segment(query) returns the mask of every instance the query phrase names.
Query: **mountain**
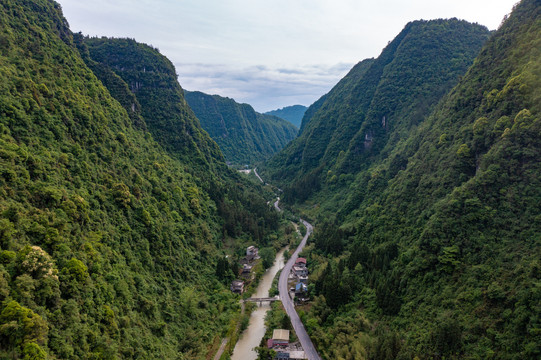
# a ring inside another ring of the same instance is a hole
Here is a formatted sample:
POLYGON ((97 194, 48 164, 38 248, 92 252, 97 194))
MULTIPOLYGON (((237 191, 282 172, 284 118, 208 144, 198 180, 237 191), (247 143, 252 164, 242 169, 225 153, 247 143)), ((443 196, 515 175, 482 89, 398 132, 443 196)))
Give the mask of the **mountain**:
POLYGON ((171 63, 156 50, 131 40, 91 40, 71 33, 58 3, 48 0, 4 0, 0 5, 0 273, 0 358, 35 359, 204 358, 239 315, 238 299, 228 290, 230 271, 217 272, 228 262, 224 255, 239 252, 247 244, 265 245, 277 229, 278 218, 262 196, 264 189, 246 181, 226 166, 219 148, 202 128, 184 100, 171 63), (110 63, 99 57, 101 45, 113 59, 110 63))
POLYGON ((282 119, 274 116, 257 113, 250 105, 237 103, 232 99, 214 95, 208 95, 201 92, 193 92, 185 91, 185 98, 199 120, 202 126, 216 142, 222 151, 227 161, 235 165, 254 164, 266 159, 280 150, 296 136, 297 130, 294 126, 282 119))
POLYGON ((130 113, 137 112, 140 108, 140 114, 146 121, 148 128, 155 138, 168 150, 183 158, 195 159, 197 154, 201 160, 200 164, 205 169, 211 169, 214 162, 223 162, 223 157, 215 142, 210 139, 201 129, 199 122, 187 105, 183 94, 183 90, 178 83, 175 69, 172 63, 155 49, 147 45, 138 43, 133 39, 82 38, 78 35, 78 41, 83 58, 107 87, 115 98, 124 105, 125 109, 130 113), (126 91, 120 93, 119 88, 124 89, 111 80, 118 78, 128 86, 128 93, 135 97, 135 100, 128 101, 124 100, 126 91))
MULTIPOLYGON (((364 92, 350 91, 352 111, 374 121, 359 125, 363 131, 343 147, 334 159, 336 166, 322 167, 320 180, 328 182, 298 205, 317 220, 314 244, 305 254, 311 266, 314 300, 304 319, 324 358, 418 359, 538 359, 541 353, 540 320, 541 304, 539 255, 541 251, 541 101, 541 1, 523 0, 486 43, 469 69, 452 89, 421 119, 414 101, 403 102, 399 88, 390 83, 385 84, 397 90, 387 103, 365 111, 362 105, 375 100, 364 92), (413 126, 400 123, 405 119, 416 120, 413 126), (399 108, 401 117, 391 116, 399 108), (392 128, 402 131, 395 135, 392 128)), ((322 106, 306 125, 300 137, 325 131, 332 119, 321 119, 322 106)), ((319 160, 337 153, 332 146, 318 157, 308 159, 321 167, 319 160)), ((413 68, 402 68, 402 74, 410 74, 413 68)), ((311 169, 312 163, 305 161, 304 166, 311 169)), ((332 134, 330 138, 335 139, 342 135, 332 134)), ((299 151, 298 165, 303 160, 299 151)), ((384 72, 392 69, 386 64, 384 72)))
POLYGON ((295 127, 300 128, 301 122, 304 115, 308 107, 301 105, 292 105, 294 106, 289 106, 267 112, 265 114, 279 117, 288 121, 294 125, 295 127))
POLYGON ((404 138, 426 118, 442 96, 453 87, 471 63, 490 33, 485 27, 454 19, 449 20, 418 21, 409 23, 399 35, 385 48, 377 59, 371 59, 360 62, 331 90, 306 111, 298 138, 287 146, 284 151, 269 161, 265 168, 267 177, 284 184, 285 200, 289 198, 304 200, 327 182, 349 183, 351 176, 376 159, 386 155, 400 139, 404 138))

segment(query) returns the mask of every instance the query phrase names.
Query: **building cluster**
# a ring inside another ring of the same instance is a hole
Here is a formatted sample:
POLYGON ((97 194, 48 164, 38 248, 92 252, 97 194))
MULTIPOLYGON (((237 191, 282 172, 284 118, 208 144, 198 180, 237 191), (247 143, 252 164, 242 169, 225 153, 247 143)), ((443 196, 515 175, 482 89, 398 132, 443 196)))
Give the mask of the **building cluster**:
POLYGON ((240 271, 239 277, 240 279, 233 280, 230 288, 232 292, 240 294, 244 293, 245 286, 245 282, 249 282, 253 280, 253 276, 252 271, 256 260, 260 259, 258 252, 258 248, 254 246, 249 246, 246 250, 246 256, 241 259, 240 263, 242 267, 240 271))
POLYGON ((305 353, 299 343, 290 343, 289 341, 290 331, 282 329, 274 329, 272 338, 267 341, 267 348, 272 349, 277 353, 273 360, 292 359, 306 359, 305 353))
POLYGON ((291 273, 289 276, 290 285, 294 285, 290 289, 290 296, 297 299, 297 301, 304 302, 308 300, 308 290, 307 286, 308 276, 308 269, 306 263, 306 258, 299 257, 292 268, 291 273))

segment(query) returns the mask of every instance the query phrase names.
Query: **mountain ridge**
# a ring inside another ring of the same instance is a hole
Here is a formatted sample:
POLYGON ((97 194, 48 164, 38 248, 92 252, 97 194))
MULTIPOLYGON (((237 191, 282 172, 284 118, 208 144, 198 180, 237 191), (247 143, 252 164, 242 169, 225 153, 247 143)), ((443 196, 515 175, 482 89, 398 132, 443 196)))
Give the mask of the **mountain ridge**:
POLYGON ((298 128, 300 128, 303 116, 307 109, 307 107, 302 105, 293 105, 287 106, 282 108, 273 110, 271 111, 265 112, 265 114, 279 117, 288 121, 298 128))
MULTIPOLYGON (((535 359, 540 355, 539 316, 541 297, 539 290, 540 214, 541 187, 540 170, 541 146, 541 56, 541 1, 523 0, 484 45, 470 67, 422 120, 390 143, 380 145, 378 157, 368 156, 381 133, 374 131, 372 140, 365 138, 372 125, 381 126, 384 113, 375 108, 365 128, 329 166, 314 174, 323 181, 310 186, 317 189, 308 194, 292 194, 290 201, 308 217, 317 220, 313 247, 304 254, 311 263, 314 299, 306 318, 310 334, 324 358, 419 359, 473 359, 478 358, 535 359), (343 171, 348 157, 360 162, 352 171, 343 171)), ((370 99, 356 91, 350 103, 362 108, 370 99)), ((323 123, 308 123, 301 135, 308 131, 316 132, 323 123)), ((405 107, 403 117, 416 121, 411 108, 405 107)), ((279 153, 274 159, 292 159, 279 153)), ((322 158, 336 152, 322 152, 322 158)), ((307 178, 298 189, 306 188, 307 178)))
MULTIPOLYGON (((218 147, 202 129, 181 96, 181 89, 166 59, 149 47, 130 45, 135 54, 161 67, 146 77, 137 71, 129 73, 137 84, 157 84, 155 93, 136 91, 132 81, 126 82, 111 69, 91 62, 78 35, 73 36, 57 2, 46 0, 4 0, 0 7, 0 191, 0 357, 41 359, 52 358, 201 358, 207 355, 215 338, 225 332, 240 311, 236 297, 230 293, 228 281, 234 272, 217 273, 216 266, 223 263, 225 253, 240 250, 246 243, 264 245, 277 228, 278 218, 265 202, 263 188, 247 181, 226 166, 218 147), (188 132, 164 134, 159 127, 169 122, 188 132), (153 110, 157 107, 170 110, 167 116, 153 110)), ((125 54, 123 60, 133 59, 125 54)))
POLYGON ((329 180, 324 172, 331 171, 330 176, 341 176, 346 182, 368 161, 377 159, 380 152, 390 148, 428 115, 445 91, 450 89, 471 63, 489 34, 487 28, 455 19, 447 20, 417 21, 409 23, 399 35, 385 48, 377 59, 361 61, 328 93, 307 110, 298 137, 281 152, 260 168, 271 180, 287 182, 291 190, 284 186, 284 200, 297 197, 303 200, 329 180), (417 112, 404 113, 413 106, 417 108, 417 112), (284 162, 284 167, 276 166, 284 162), (401 98, 400 104, 395 101, 401 98))
POLYGON ((248 104, 240 104, 229 98, 225 98, 218 95, 210 95, 200 92, 185 91, 186 100, 200 121, 202 126, 218 144, 222 150, 228 162, 240 166, 247 164, 252 165, 264 160, 281 149, 296 136, 297 129, 286 120, 270 115, 261 114, 257 112, 248 104))

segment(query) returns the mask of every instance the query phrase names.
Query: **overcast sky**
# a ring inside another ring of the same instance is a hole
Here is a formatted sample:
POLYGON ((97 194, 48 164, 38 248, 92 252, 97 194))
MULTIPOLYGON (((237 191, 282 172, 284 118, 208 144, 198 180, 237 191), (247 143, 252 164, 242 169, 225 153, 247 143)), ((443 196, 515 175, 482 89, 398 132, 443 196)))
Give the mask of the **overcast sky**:
POLYGON ((366 58, 377 57, 386 44, 397 35, 409 21, 421 19, 450 18, 455 17, 484 25, 493 30, 499 26, 504 16, 510 12, 517 0, 250 0, 57 0, 61 5, 72 30, 93 36, 128 37, 155 46, 175 64, 182 88, 234 98, 237 102, 247 102, 260 112, 296 104, 309 105, 331 89, 355 63, 366 58))

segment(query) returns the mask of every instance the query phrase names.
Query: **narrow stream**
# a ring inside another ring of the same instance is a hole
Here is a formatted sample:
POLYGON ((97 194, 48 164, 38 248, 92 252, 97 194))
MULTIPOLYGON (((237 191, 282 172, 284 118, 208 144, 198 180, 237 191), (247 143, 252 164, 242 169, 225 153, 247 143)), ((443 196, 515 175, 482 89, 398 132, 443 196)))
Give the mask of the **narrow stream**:
MULTIPOLYGON (((252 349, 258 347, 266 331, 264 320, 266 312, 271 309, 270 304, 266 303, 257 307, 251 314, 249 324, 246 330, 241 335, 235 346, 231 360, 255 360, 257 357, 257 353, 252 349)), ((272 285, 273 280, 280 269, 284 267, 284 248, 278 252, 273 266, 269 269, 263 275, 255 292, 252 297, 260 298, 269 296, 269 291, 272 285)))

